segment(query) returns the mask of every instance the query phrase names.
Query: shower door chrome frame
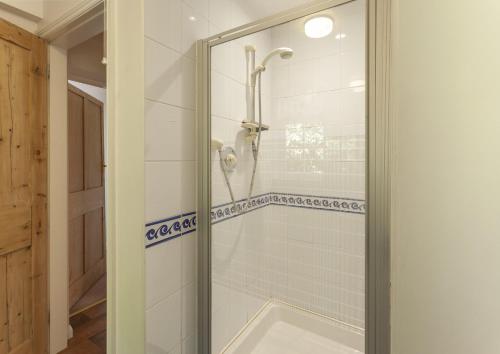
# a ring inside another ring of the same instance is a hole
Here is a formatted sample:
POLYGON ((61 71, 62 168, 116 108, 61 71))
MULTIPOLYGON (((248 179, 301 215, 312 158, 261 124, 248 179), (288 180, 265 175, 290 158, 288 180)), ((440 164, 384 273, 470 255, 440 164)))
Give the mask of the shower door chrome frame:
MULTIPOLYGON (((365 266, 366 264, 365 331, 365 354, 390 354, 390 348, 390 109, 390 46, 391 0, 365 0, 367 5, 366 38, 366 130, 367 168, 366 181, 367 197, 365 266)), ((211 63, 210 53, 211 47, 291 21, 305 17, 356 0, 321 0, 238 27, 197 42, 197 92, 196 96, 197 122, 197 193, 198 275, 198 337, 197 346, 199 354, 211 354, 211 194, 211 89, 210 85, 211 63)))

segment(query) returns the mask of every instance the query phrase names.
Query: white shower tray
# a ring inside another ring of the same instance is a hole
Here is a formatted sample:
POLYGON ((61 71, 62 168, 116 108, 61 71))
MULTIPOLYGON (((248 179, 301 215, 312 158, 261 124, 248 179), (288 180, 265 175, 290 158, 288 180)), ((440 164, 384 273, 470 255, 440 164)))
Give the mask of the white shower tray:
POLYGON ((307 311, 276 300, 270 300, 259 311, 221 353, 228 354, 348 354, 355 354, 364 353, 364 334, 363 330, 312 312, 307 311))

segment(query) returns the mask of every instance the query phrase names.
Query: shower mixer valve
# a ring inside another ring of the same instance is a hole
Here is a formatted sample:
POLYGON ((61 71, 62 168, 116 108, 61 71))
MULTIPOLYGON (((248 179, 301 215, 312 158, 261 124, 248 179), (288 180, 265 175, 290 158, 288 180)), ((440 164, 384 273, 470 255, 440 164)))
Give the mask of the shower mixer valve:
POLYGON ((232 147, 224 147, 220 152, 220 156, 222 163, 223 168, 228 172, 232 172, 236 168, 238 160, 236 154, 236 153, 232 147))

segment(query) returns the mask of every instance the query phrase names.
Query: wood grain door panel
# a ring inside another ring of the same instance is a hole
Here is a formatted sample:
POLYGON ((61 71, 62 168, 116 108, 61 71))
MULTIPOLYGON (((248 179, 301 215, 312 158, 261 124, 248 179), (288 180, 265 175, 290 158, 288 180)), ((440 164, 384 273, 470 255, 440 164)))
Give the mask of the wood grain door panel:
POLYGON ((31 146, 31 136, 26 133, 30 131, 29 99, 27 95, 30 85, 29 67, 30 51, 0 39, 0 86, 3 90, 0 96, 0 114, 1 118, 0 129, 0 154, 2 158, 0 164, 0 203, 4 204, 30 200, 30 186, 31 176, 30 172, 31 158, 30 152, 31 146))
POLYGON ((105 272, 104 221, 103 132, 103 106, 101 102, 83 92, 70 84, 68 91, 68 123, 69 145, 69 223, 70 227, 69 242, 69 285, 69 307, 73 306, 81 297, 105 272))
POLYGON ((69 262, 69 284, 72 284, 84 275, 84 256, 84 216, 80 215, 69 220, 69 255, 70 253, 69 262))
POLYGON ((47 91, 47 60, 46 43, 33 35, 5 21, 0 20, 0 354, 48 354, 48 348, 47 224, 47 114, 46 109, 47 91))
POLYGON ((102 103, 87 98, 84 102, 84 137, 85 141, 84 148, 85 169, 84 173, 85 179, 85 188, 86 190, 103 186, 103 139, 102 132, 103 128, 102 103))
POLYGON ((83 122, 83 107, 84 101, 81 96, 71 91, 68 91, 68 117, 69 115, 68 133, 70 138, 68 146, 69 184, 69 192, 71 193, 84 190, 84 167, 83 122))
POLYGON ((31 207, 27 206, 7 206, 0 208, 0 230, 3 230, 0 234, 0 255, 8 254, 19 249, 29 247, 31 244, 31 207))

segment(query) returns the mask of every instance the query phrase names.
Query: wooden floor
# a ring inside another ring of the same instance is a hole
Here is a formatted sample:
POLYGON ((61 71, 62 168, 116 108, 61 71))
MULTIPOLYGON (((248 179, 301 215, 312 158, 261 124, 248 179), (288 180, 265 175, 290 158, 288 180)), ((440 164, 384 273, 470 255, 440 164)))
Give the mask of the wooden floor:
POLYGON ((73 329, 73 338, 68 341, 68 348, 59 353, 62 354, 106 354, 106 301, 80 313, 70 318, 70 323, 73 329))
POLYGON ((92 305, 101 302, 106 299, 106 275, 103 275, 82 297, 70 310, 70 316, 90 307, 92 305))

